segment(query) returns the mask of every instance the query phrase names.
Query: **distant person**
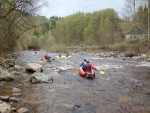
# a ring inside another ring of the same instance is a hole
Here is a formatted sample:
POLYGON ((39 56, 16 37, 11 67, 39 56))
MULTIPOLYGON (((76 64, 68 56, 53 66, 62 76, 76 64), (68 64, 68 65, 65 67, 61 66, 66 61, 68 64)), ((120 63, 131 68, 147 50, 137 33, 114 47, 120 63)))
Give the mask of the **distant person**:
POLYGON ((67 57, 70 55, 67 51, 66 56, 67 57))
POLYGON ((35 54, 37 54, 37 51, 35 51, 35 54))
POLYGON ((58 55, 60 58, 62 56, 60 52, 58 55))
POLYGON ((49 62, 51 62, 51 58, 48 54, 44 54, 46 55, 40 60, 44 60, 44 59, 48 61, 49 62))

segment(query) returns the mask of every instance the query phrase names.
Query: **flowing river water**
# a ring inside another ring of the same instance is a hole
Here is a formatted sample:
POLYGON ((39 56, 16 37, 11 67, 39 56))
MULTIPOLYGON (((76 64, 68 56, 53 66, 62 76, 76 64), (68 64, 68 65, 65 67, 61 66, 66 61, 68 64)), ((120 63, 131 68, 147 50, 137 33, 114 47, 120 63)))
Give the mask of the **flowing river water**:
MULTIPOLYGON (((15 87, 22 89, 22 95, 17 98, 21 101, 11 104, 17 108, 21 107, 25 107, 29 109, 29 113, 150 113, 150 62, 132 60, 120 58, 107 57, 103 58, 98 56, 88 55, 72 55, 72 58, 64 59, 60 59, 52 60, 52 62, 43 62, 39 60, 44 56, 45 52, 40 50, 36 55, 32 52, 29 52, 21 52, 18 58, 18 65, 25 65, 28 63, 35 62, 41 64, 43 67, 43 74, 51 74, 54 80, 53 83, 32 84, 28 81, 30 74, 24 73, 16 78, 14 82, 0 82, 0 95, 7 95, 12 96, 12 88, 15 87), (78 75, 78 72, 73 72, 72 69, 79 67, 80 63, 82 62, 83 58, 87 58, 99 70, 104 70, 106 74, 102 75, 98 72, 96 72, 96 78, 92 80, 83 78, 78 75)), ((53 57, 58 54, 54 53, 48 53, 53 57)))

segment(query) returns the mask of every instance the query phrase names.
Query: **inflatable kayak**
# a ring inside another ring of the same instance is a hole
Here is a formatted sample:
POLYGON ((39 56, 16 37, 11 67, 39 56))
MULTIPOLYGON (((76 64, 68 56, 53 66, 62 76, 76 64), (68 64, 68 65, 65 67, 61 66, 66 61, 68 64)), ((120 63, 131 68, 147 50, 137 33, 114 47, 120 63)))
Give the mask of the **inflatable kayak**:
POLYGON ((58 56, 56 56, 54 57, 59 59, 60 58, 72 58, 72 56, 60 56, 62 57, 58 56))
POLYGON ((79 71, 79 75, 82 77, 89 78, 94 78, 95 76, 95 72, 93 70, 90 72, 86 72, 82 70, 82 67, 81 67, 77 70, 79 71))
POLYGON ((44 58, 42 58, 41 61, 46 62, 51 62, 51 61, 44 58))

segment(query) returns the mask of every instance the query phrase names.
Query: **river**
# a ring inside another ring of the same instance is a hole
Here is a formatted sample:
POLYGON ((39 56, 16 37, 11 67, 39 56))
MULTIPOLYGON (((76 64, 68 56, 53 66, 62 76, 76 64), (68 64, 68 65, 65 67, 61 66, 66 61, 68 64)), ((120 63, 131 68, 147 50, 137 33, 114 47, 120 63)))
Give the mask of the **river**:
MULTIPOLYGON (((97 56, 87 55, 83 55, 75 54, 72 58, 64 59, 60 59, 52 60, 52 62, 42 62, 40 59, 44 56, 45 52, 40 50, 36 55, 31 51, 24 51, 26 52, 21 52, 18 58, 18 65, 26 65, 27 63, 34 62, 41 64, 43 67, 43 74, 51 74, 54 80, 53 83, 32 84, 28 81, 30 74, 24 73, 20 76, 15 79, 15 82, 0 82, 0 95, 7 95, 12 96, 11 90, 14 87, 20 88, 22 91, 22 95, 18 97, 20 101, 12 104, 15 108, 24 107, 28 108, 30 113, 150 113, 150 62, 135 60, 125 59, 121 58, 105 57, 104 58, 97 56), (87 58, 99 71, 104 69, 105 74, 103 75, 96 71, 96 78, 92 80, 83 78, 79 76, 77 71, 73 73, 72 69, 79 67, 79 65, 83 60, 83 58, 87 58)), ((48 53, 53 57, 58 54, 54 53, 48 53)))

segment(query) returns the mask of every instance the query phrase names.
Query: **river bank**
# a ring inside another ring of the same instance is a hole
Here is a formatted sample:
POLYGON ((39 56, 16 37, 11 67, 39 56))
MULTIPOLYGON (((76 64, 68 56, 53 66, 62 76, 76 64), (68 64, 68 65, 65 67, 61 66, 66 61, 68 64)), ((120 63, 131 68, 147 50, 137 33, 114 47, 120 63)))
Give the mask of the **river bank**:
POLYGON ((127 59, 141 60, 150 61, 150 54, 146 53, 148 54, 139 54, 132 52, 134 53, 130 52, 121 53, 117 51, 115 52, 110 52, 112 51, 108 52, 99 52, 101 53, 97 52, 98 53, 92 52, 88 53, 84 52, 78 52, 77 54, 92 55, 103 57, 115 57, 127 59))

